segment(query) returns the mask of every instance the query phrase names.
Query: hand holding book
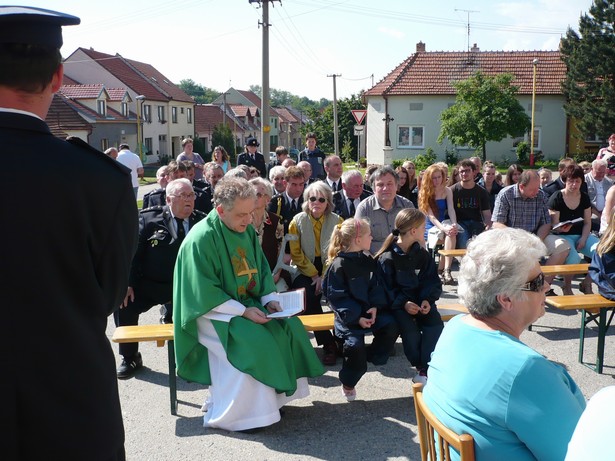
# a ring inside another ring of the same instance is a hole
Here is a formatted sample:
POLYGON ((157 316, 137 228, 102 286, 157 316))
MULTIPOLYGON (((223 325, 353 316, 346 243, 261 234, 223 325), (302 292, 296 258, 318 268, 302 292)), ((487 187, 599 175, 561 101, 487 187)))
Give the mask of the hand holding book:
POLYGON ((579 217, 572 220, 569 220, 561 222, 554 226, 553 226, 552 230, 556 230, 561 228, 570 224, 571 225, 575 223, 583 221, 583 217, 579 217))

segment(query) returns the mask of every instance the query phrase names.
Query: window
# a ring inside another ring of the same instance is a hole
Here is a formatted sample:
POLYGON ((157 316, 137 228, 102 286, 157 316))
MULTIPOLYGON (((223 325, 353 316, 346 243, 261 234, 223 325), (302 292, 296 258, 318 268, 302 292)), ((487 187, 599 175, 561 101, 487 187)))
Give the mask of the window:
POLYGON ((177 107, 172 107, 172 123, 178 123, 177 116, 177 107))
POLYGON ((150 137, 148 138, 144 138, 144 142, 147 154, 152 152, 152 138, 150 137))
POLYGON ((412 111, 422 111, 423 109, 423 103, 410 103, 409 106, 409 110, 412 111))
POLYGON ((143 105, 143 112, 142 116, 145 122, 151 123, 151 105, 143 105))
POLYGON ((97 100, 97 112, 101 115, 106 116, 106 101, 104 100, 97 100))
MULTIPOLYGON (((542 112, 543 108, 543 105, 539 103, 536 103, 535 106, 535 112, 542 112)), ((527 110, 530 114, 532 110, 532 104, 530 103, 532 102, 528 103, 527 110)))
POLYGON ((164 123, 166 122, 165 115, 165 107, 163 106, 157 106, 158 121, 162 123, 164 123))
POLYGON ((187 108, 187 122, 188 124, 192 124, 192 108, 187 108))
POLYGON ((109 148, 109 144, 108 139, 104 138, 102 138, 101 141, 101 149, 103 152, 109 148))
POLYGON ((129 116, 128 103, 124 102, 122 102, 121 105, 121 110, 122 116, 127 117, 129 116))
POLYGON ((183 114, 184 114, 184 107, 181 107, 180 109, 180 113, 183 114))
POLYGON ((278 119, 276 118, 273 119, 274 123, 273 124, 276 129, 278 128, 278 119))
MULTIPOLYGON (((540 150, 541 148, 541 127, 534 127, 534 149, 540 150)), ((527 138, 528 143, 531 142, 530 136, 529 134, 527 135, 528 139, 527 138)))
POLYGON ((402 148, 424 148, 424 127, 420 126, 398 126, 398 143, 397 147, 402 148))
POLYGON ((590 143, 607 144, 607 141, 603 138, 598 135, 594 134, 590 134, 585 138, 585 142, 590 143))

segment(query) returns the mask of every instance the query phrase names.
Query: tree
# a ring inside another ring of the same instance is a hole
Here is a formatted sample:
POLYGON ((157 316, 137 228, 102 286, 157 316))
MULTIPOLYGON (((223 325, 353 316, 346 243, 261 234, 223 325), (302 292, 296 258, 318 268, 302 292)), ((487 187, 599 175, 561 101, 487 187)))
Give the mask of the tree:
POLYGON ((481 152, 484 161, 486 158, 486 142, 491 141, 500 141, 508 136, 521 136, 530 129, 531 121, 516 97, 518 88, 510 84, 515 77, 510 74, 502 74, 491 77, 479 71, 466 80, 458 82, 454 84, 457 94, 455 104, 442 112, 440 118, 442 122, 438 142, 442 143, 444 138, 448 138, 454 145, 467 145, 481 152))
POLYGON ((570 28, 562 40, 560 49, 562 58, 567 67, 567 74, 562 86, 566 102, 564 106, 567 115, 575 119, 580 132, 584 137, 595 136, 605 140, 615 129, 615 113, 613 109, 615 102, 615 2, 611 0, 594 0, 588 14, 584 14, 580 17, 578 34, 570 28))
POLYGON ((212 145, 212 152, 214 147, 220 145, 226 150, 230 157, 230 160, 234 163, 236 154, 234 141, 234 137, 230 127, 222 124, 219 124, 214 126, 211 139, 212 145))
POLYGON ((178 85, 183 91, 194 99, 196 104, 209 104, 217 98, 221 93, 217 91, 210 88, 205 87, 196 83, 191 79, 185 79, 180 81, 178 85))

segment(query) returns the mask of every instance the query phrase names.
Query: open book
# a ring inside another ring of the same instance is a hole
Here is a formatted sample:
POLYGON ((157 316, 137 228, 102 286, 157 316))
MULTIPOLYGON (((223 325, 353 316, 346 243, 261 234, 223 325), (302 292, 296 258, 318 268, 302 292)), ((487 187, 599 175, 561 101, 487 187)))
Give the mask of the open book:
POLYGON ((569 220, 561 222, 556 225, 552 228, 552 230, 556 230, 560 228, 569 224, 572 224, 583 221, 584 218, 583 217, 579 217, 572 220, 569 220))
POLYGON ((278 312, 267 314, 267 318, 285 318, 293 316, 303 311, 305 307, 305 288, 301 288, 296 290, 279 293, 278 294, 280 304, 283 310, 278 312))

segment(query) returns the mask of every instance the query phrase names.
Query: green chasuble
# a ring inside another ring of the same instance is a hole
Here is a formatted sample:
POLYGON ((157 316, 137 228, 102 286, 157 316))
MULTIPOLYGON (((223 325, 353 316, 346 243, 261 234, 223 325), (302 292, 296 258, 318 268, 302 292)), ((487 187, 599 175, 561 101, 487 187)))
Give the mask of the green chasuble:
MULTIPOLYGON (((199 343, 196 319, 228 300, 233 299, 248 307, 257 307, 266 311, 260 304, 261 297, 276 291, 268 263, 259 244, 256 234, 251 225, 242 233, 231 231, 221 220, 214 209, 209 215, 192 229, 183 242, 175 265, 173 307, 176 361, 178 375, 187 380, 204 384, 211 384, 207 349, 199 343)), ((280 393, 291 395, 295 392, 297 378, 323 375, 324 370, 314 351, 301 321, 297 318, 275 319, 261 325, 237 315, 228 322, 211 320, 231 365, 280 393)))

